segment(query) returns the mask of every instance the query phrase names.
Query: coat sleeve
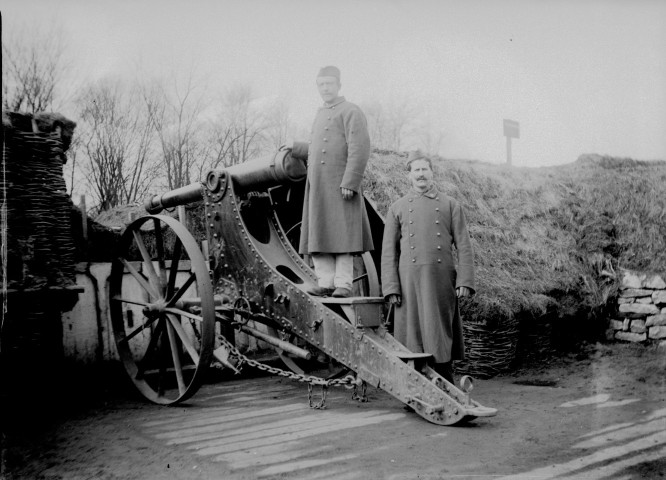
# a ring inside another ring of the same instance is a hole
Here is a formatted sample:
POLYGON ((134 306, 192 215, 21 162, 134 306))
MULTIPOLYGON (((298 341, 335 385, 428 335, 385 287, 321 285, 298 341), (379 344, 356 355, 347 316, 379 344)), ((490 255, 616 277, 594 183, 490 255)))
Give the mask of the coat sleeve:
POLYGON ((400 253, 400 244, 401 230, 399 222, 392 206, 387 213, 383 238, 381 262, 382 292, 385 298, 391 294, 401 294, 401 288, 398 269, 400 253))
POLYGON ((343 187, 358 192, 370 154, 370 140, 368 131, 366 118, 362 111, 358 108, 353 108, 343 117, 344 123, 345 136, 347 144, 347 163, 340 187, 343 187))
POLYGON ((464 286, 469 288, 475 293, 474 254, 466 223, 466 219, 462 207, 455 201, 452 206, 452 229, 454 242, 457 250, 458 258, 456 288, 464 286))

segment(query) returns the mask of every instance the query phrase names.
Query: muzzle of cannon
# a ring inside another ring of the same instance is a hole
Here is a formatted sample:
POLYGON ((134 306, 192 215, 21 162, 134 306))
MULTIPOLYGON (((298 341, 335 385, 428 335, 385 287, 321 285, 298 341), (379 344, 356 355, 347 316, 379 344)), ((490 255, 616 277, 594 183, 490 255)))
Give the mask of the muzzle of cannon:
MULTIPOLYGON (((216 194, 226 181, 226 175, 233 179, 236 192, 240 194, 252 190, 262 190, 279 185, 303 182, 307 174, 307 144, 300 142, 295 142, 291 148, 282 148, 273 155, 235 165, 223 170, 214 170, 209 172, 205 180, 205 188, 216 194)), ((146 211, 151 214, 156 214, 167 208, 186 204, 201 201, 203 193, 201 183, 197 182, 159 195, 148 198, 145 203, 146 211)))
MULTIPOLYGON (((275 350, 292 376, 326 386, 337 385, 358 386, 369 384, 383 389, 432 423, 446 425, 483 416, 494 416, 497 411, 470 399, 470 379, 458 388, 434 372, 431 354, 411 352, 392 337, 385 324, 386 307, 380 292, 376 261, 381 252, 366 253, 356 259, 352 298, 326 298, 310 296, 306 291, 317 283, 311 266, 294 248, 298 243, 306 169, 307 144, 279 150, 273 156, 210 172, 203 181, 153 197, 145 203, 149 214, 128 225, 122 236, 110 279, 111 317, 118 353, 133 383, 148 400, 169 406, 190 398, 199 388, 211 363, 237 371, 242 364, 258 365, 235 344, 235 331, 275 350), (206 228, 205 248, 182 223, 167 215, 157 215, 162 209, 201 201, 206 228), (303 359, 327 357, 342 368, 336 378, 313 380, 306 372, 303 359)), ((371 202, 365 199, 375 245, 380 246, 384 223, 371 202)), ((276 374, 282 369, 263 367, 276 374)))

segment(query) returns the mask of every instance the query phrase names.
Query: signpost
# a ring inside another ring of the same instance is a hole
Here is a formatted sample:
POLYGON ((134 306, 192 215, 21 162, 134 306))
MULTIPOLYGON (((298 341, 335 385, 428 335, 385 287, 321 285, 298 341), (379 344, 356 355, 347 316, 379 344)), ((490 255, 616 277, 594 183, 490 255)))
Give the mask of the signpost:
POLYGON ((511 148, 511 138, 520 138, 519 133, 519 122, 513 120, 505 119, 503 121, 503 126, 504 136, 506 137, 507 153, 507 164, 510 165, 512 164, 511 148))

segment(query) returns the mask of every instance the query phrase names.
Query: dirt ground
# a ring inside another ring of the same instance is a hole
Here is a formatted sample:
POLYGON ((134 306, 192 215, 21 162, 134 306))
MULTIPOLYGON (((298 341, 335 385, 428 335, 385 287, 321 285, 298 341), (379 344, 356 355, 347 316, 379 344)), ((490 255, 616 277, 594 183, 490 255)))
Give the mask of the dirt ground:
POLYGON ((249 375, 207 384, 184 406, 162 407, 149 404, 110 381, 114 374, 87 380, 88 385, 64 382, 46 387, 36 384, 31 398, 5 394, 3 413, 2 479, 271 479, 491 479, 666 479, 666 347, 619 344, 584 346, 579 352, 540 359, 504 376, 476 382, 473 397, 484 405, 497 408, 499 415, 452 427, 435 426, 403 408, 402 404, 380 390, 369 389, 369 403, 353 402, 347 390, 337 389, 329 395, 326 411, 307 408, 307 386, 281 377, 249 375))

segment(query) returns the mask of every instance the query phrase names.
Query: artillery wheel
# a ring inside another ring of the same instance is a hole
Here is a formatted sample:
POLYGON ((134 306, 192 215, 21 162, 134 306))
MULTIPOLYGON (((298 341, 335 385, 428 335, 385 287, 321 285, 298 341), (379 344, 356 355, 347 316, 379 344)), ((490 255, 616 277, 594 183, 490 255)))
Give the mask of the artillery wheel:
POLYGON ((213 289, 207 265, 196 241, 183 224, 169 216, 155 215, 142 217, 130 224, 122 235, 117 253, 113 262, 110 280, 110 302, 111 318, 118 354, 131 380, 143 396, 154 403, 168 405, 178 403, 192 396, 201 384, 203 376, 212 359, 215 337, 215 314, 213 289))
POLYGON ((354 262, 354 269, 352 291, 352 296, 367 296, 376 297, 381 296, 381 291, 378 274, 373 258, 369 252, 365 252, 359 257, 355 257, 354 262))

